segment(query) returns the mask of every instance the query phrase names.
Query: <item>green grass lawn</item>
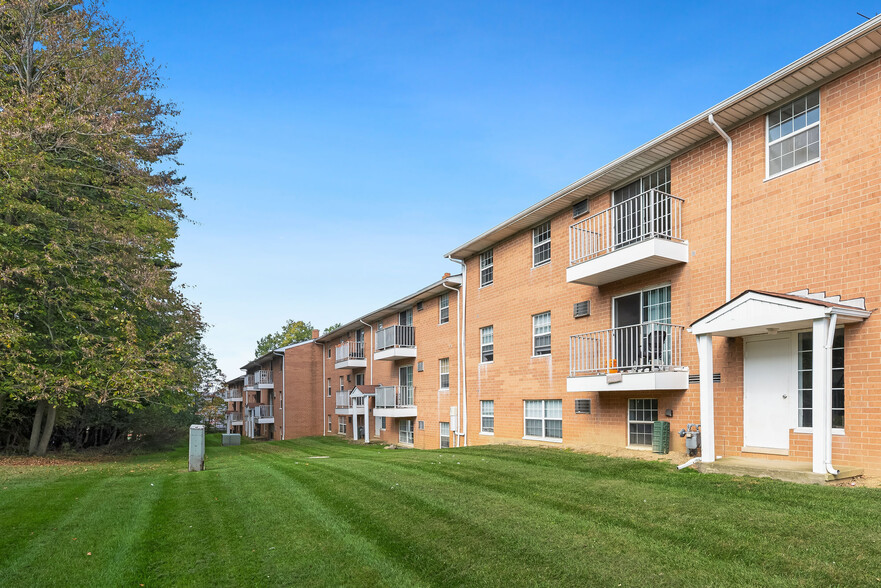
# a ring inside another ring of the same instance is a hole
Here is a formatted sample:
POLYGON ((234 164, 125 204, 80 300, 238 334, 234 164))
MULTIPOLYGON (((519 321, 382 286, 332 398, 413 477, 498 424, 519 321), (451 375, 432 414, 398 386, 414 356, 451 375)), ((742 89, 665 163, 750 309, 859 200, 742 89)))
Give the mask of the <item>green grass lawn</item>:
POLYGON ((209 436, 207 472, 187 473, 185 449, 113 462, 37 467, 7 467, 0 470, 0 586, 66 586, 461 585, 536 586, 881 585, 881 491, 859 488, 818 487, 677 471, 668 464, 601 457, 557 450, 500 446, 434 451, 383 450, 379 445, 356 446, 331 437, 220 448, 218 436, 209 436))

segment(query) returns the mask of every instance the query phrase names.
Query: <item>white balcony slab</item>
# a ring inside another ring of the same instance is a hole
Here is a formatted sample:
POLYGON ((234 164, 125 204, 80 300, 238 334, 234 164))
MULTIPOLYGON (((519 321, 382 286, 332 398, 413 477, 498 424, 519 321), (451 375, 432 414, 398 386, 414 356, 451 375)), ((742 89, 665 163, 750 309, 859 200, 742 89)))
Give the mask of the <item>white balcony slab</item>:
POLYGON ((338 369, 367 368, 367 362, 366 358, 347 358, 349 359, 340 360, 335 362, 335 368, 338 369))
POLYGON ((417 416, 417 407, 414 406, 410 407, 379 408, 374 408, 372 412, 374 416, 379 417, 404 418, 411 418, 417 416))
POLYGON ((267 417, 262 417, 258 418, 256 422, 259 424, 263 424, 274 423, 274 416, 271 416, 267 417))
MULTIPOLYGON (((343 416, 355 414, 351 407, 347 408, 343 408, 337 407, 334 414, 343 416)), ((359 414, 363 414, 363 408, 361 408, 359 414)))
POLYGON ((677 264, 688 262, 689 247, 687 242, 678 242, 660 238, 653 238, 642 242, 627 246, 567 268, 567 282, 598 286, 677 264))
POLYGON ((688 371, 665 371, 626 373, 567 377, 567 392, 616 392, 678 390, 684 390, 688 388, 688 371))
POLYGON ((417 357, 417 351, 416 347, 392 347, 374 352, 374 360, 389 360, 391 361, 403 359, 411 359, 417 357))

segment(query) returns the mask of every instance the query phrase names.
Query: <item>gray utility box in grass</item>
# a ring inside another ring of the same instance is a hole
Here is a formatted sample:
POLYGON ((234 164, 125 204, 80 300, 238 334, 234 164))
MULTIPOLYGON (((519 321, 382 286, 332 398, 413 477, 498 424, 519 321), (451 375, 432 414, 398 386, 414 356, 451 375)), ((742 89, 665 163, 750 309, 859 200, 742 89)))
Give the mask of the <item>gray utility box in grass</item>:
POLYGON ((236 446, 241 445, 241 434, 222 434, 222 446, 236 446))
POLYGON ((189 471, 201 471, 205 469, 204 463, 205 453, 205 427, 202 425, 191 425, 190 429, 189 446, 189 471))

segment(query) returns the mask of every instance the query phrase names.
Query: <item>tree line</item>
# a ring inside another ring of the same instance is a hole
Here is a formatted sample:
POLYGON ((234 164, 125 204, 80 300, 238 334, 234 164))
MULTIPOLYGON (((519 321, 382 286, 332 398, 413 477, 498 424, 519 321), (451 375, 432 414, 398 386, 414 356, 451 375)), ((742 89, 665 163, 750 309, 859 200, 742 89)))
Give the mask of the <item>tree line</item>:
POLYGON ((160 98, 161 72, 123 25, 94 3, 81 1, 3 0, 0 4, 0 448, 43 454, 51 447, 81 448, 166 434, 179 430, 210 408, 210 394, 223 379, 202 339, 206 328, 198 306, 187 300, 177 283, 174 244, 184 214, 181 203, 191 196, 177 158, 185 136, 174 127, 178 107, 160 98))

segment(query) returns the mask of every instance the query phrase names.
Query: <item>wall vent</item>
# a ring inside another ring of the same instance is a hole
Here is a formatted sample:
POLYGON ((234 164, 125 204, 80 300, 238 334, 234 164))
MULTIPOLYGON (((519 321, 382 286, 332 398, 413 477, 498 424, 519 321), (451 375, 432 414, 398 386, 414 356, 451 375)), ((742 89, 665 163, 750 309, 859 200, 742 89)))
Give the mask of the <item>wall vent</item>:
POLYGON ((424 421, 420 420, 419 422, 418 420, 418 429, 420 430, 424 430, 424 421))
POLYGON ((573 205, 573 218, 577 218, 589 212, 589 200, 585 199, 573 205))
MULTIPOLYGON (((689 384, 696 383, 700 382, 700 374, 690 374, 688 378, 689 384)), ((713 373, 713 383, 721 383, 721 373, 713 373)))
POLYGON ((423 309, 423 302, 418 302, 416 306, 416 310, 418 311, 422 311, 423 309))
POLYGON ((590 299, 585 301, 579 302, 574 304, 574 318, 580 318, 590 316, 590 299))
POLYGON ((575 399, 575 414, 591 414, 591 399, 575 399))

